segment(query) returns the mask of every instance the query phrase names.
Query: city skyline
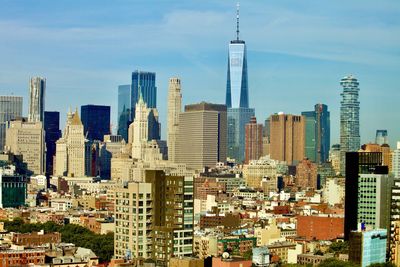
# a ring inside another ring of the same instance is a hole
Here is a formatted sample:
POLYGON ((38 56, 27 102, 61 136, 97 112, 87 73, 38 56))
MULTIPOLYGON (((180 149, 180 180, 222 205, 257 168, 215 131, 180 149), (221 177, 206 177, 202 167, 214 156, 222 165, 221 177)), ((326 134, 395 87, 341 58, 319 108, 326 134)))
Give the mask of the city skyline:
MULTIPOLYGON (((23 115, 27 115, 28 87, 29 77, 37 75, 47 78, 46 110, 56 110, 61 112, 60 116, 64 118, 68 108, 88 104, 111 105, 112 121, 114 131, 117 124, 117 85, 129 83, 132 71, 139 69, 157 73, 158 102, 164 140, 166 139, 167 103, 168 78, 178 76, 182 81, 183 105, 203 101, 223 103, 225 98, 227 42, 235 38, 235 2, 193 4, 172 2, 159 4, 152 15, 145 7, 152 7, 151 3, 138 3, 138 7, 146 10, 143 15, 130 19, 117 17, 133 6, 124 0, 114 7, 102 1, 85 19, 84 11, 94 5, 80 4, 81 11, 73 9, 77 2, 73 2, 67 9, 68 17, 56 15, 66 11, 60 5, 46 1, 34 6, 26 3, 22 17, 22 6, 6 1, 1 12, 0 32, 11 46, 0 44, 0 55, 5 60, 0 63, 0 87, 3 94, 21 95, 25 98, 23 115), (133 42, 121 43, 128 32, 140 34, 146 46, 133 42), (50 11, 36 20, 35 9, 45 7, 50 11), (98 20, 109 10, 108 16, 115 19, 106 23, 98 20), (31 47, 21 44, 27 40, 31 47), (152 39, 154 33, 158 41, 152 39), (56 44, 54 49, 49 46, 56 44)), ((310 6, 306 3, 290 5, 286 1, 279 4, 255 2, 251 4, 241 2, 241 35, 248 45, 249 85, 249 101, 260 122, 275 112, 297 114, 310 109, 317 103, 327 104, 331 113, 331 144, 339 143, 339 112, 341 87, 339 83, 342 77, 352 74, 360 81, 360 111, 361 143, 374 142, 376 129, 388 129, 389 145, 393 146, 400 136, 400 131, 394 122, 399 120, 396 101, 398 95, 396 71, 399 67, 396 44, 399 38, 399 19, 395 16, 400 9, 400 4, 387 0, 384 5, 377 7, 367 1, 361 7, 351 2, 345 8, 330 2, 331 12, 319 5, 310 6), (348 16, 356 10, 362 15, 348 16), (313 13, 318 10, 319 16, 313 13)))

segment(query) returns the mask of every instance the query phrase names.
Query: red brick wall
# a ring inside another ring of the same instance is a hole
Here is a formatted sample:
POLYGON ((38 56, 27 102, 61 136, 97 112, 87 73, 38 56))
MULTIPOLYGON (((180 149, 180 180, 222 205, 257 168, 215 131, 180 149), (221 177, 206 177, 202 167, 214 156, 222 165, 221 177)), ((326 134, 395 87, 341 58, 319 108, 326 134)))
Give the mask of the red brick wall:
POLYGON ((297 236, 304 237, 309 240, 317 239, 318 240, 332 240, 343 236, 344 230, 344 218, 329 217, 309 216, 297 216, 297 236))

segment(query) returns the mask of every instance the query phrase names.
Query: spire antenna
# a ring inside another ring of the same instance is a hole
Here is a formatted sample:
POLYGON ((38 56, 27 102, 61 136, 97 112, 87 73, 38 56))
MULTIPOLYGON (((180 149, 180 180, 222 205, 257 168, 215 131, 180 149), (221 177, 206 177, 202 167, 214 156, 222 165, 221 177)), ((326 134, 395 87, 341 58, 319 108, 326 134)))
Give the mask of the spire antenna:
POLYGON ((240 5, 238 1, 237 3, 237 30, 236 28, 237 41, 239 41, 239 9, 240 5))

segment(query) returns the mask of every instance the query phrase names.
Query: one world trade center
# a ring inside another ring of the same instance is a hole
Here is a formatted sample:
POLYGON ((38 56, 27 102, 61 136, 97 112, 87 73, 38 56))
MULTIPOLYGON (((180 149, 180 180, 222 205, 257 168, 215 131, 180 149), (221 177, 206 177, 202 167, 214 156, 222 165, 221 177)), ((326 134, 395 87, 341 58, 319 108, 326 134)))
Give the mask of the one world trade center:
POLYGON ((231 41, 229 45, 228 65, 227 76, 226 99, 226 105, 228 109, 228 149, 227 154, 230 159, 234 159, 238 163, 243 163, 245 151, 245 125, 249 122, 251 117, 254 116, 254 109, 249 108, 248 83, 247 60, 247 54, 245 41, 239 39, 239 5, 238 3, 237 10, 237 20, 236 39, 231 41))

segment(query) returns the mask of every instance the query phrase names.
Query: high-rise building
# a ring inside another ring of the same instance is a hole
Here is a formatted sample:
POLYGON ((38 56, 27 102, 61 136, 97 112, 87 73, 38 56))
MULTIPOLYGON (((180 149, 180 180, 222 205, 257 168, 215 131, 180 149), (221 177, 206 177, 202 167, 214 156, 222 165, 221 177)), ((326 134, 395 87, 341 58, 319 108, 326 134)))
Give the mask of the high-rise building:
POLYGON ((153 108, 148 108, 146 103, 140 94, 139 100, 136 104, 135 109, 135 118, 133 122, 129 127, 128 142, 132 144, 132 157, 138 159, 143 159, 144 148, 145 148, 148 141, 160 139, 160 128, 158 120, 158 114, 157 109, 153 108))
POLYGON ((56 143, 56 160, 55 175, 59 176, 78 177, 84 177, 86 172, 85 171, 85 145, 84 128, 79 116, 77 109, 74 113, 68 111, 67 118, 67 122, 62 136, 56 143))
POLYGON ((293 115, 280 113, 278 114, 271 115, 270 120, 270 152, 271 158, 281 161, 286 161, 290 165, 303 160, 304 156, 305 128, 305 120, 304 116, 293 115))
POLYGON ((330 161, 332 166, 336 173, 340 173, 340 165, 341 161, 340 156, 340 144, 333 144, 329 152, 329 161, 330 161))
POLYGON ((249 108, 248 83, 247 58, 247 53, 245 41, 239 39, 239 7, 238 5, 237 14, 237 22, 236 39, 231 41, 229 45, 227 79, 226 98, 226 102, 228 117, 228 157, 235 160, 240 163, 245 159, 245 126, 254 115, 254 109, 249 108))
POLYGON ((132 111, 133 111, 132 116, 132 121, 134 120, 135 114, 134 110, 136 104, 139 100, 139 96, 142 95, 143 99, 146 104, 148 108, 157 108, 156 101, 157 97, 156 76, 155 72, 150 72, 135 70, 137 71, 132 72, 131 97, 132 97, 131 101, 132 111))
POLYGON ((261 124, 257 124, 257 122, 256 117, 252 117, 250 121, 246 126, 245 131, 245 162, 248 163, 252 160, 258 160, 262 155, 263 149, 262 144, 263 146, 263 125, 261 124))
POLYGON ((226 162, 226 106, 224 105, 201 102, 200 104, 185 105, 185 111, 179 115, 178 137, 176 140, 176 163, 185 163, 188 167, 200 170, 205 167, 214 167, 219 162, 226 162))
POLYGON ((46 174, 51 175, 53 174, 53 165, 54 157, 56 153, 56 141, 60 138, 62 134, 59 125, 60 113, 56 111, 45 111, 44 116, 45 144, 46 142, 46 174))
POLYGON ((389 193, 391 185, 388 176, 388 166, 382 166, 382 156, 380 152, 346 152, 345 193, 345 240, 348 240, 351 231, 357 230, 360 223, 364 223, 370 226, 388 229, 388 214, 390 207, 388 206, 390 194, 389 193))
POLYGON ((388 134, 387 130, 376 130, 376 136, 375 143, 380 145, 387 144, 388 144, 388 134))
POLYGON ((354 152, 359 150, 360 146, 359 115, 360 103, 358 98, 359 96, 359 83, 354 76, 350 75, 345 77, 341 80, 340 84, 343 88, 343 93, 341 93, 342 101, 341 99, 340 118, 340 138, 341 160, 341 173, 344 174, 346 169, 345 162, 346 156, 346 152, 354 152))
POLYGON ((306 127, 305 134, 305 156, 314 162, 319 163, 323 163, 327 161, 329 156, 330 142, 330 113, 326 105, 322 104, 316 104, 313 111, 306 112, 302 112, 302 114, 305 118, 306 127))
POLYGON ((23 117, 22 116, 22 108, 23 98, 19 96, 0 96, 0 153, 3 152, 5 144, 6 132, 8 122, 17 118, 23 117))
POLYGON ((170 78, 169 82, 168 103, 168 129, 167 136, 168 156, 168 160, 175 163, 176 157, 176 148, 177 134, 179 123, 179 117, 181 113, 182 98, 181 89, 181 82, 179 78, 170 78))
POLYGON ((9 127, 6 131, 6 150, 16 155, 22 155, 23 162, 27 164, 28 171, 34 174, 44 174, 45 168, 45 153, 44 132, 42 122, 26 122, 22 119, 19 120, 11 121, 9 127))
POLYGON ((400 179, 396 178, 395 177, 391 192, 390 215, 390 230, 389 253, 389 258, 392 263, 396 266, 400 266, 400 179))
POLYGON ((349 261, 357 264, 361 267, 365 267, 370 266, 375 263, 386 263, 386 253, 387 231, 386 229, 373 229, 375 230, 364 231, 355 231, 351 232, 350 236, 349 245, 349 261))
POLYGON ((392 161, 392 172, 395 178, 400 178, 400 142, 397 142, 397 148, 393 150, 392 161))
POLYGON ((383 145, 368 143, 370 144, 363 144, 360 149, 359 152, 381 152, 382 158, 382 165, 390 167, 389 168, 389 172, 393 171, 392 170, 392 152, 389 145, 387 144, 383 144, 383 145))
POLYGON ((126 144, 125 140, 119 135, 106 135, 104 136, 104 140, 101 144, 100 142, 99 151, 99 158, 100 162, 99 166, 100 170, 100 177, 104 179, 110 179, 111 177, 111 159, 115 156, 123 152, 123 150, 126 144))
POLYGON ((102 141, 104 139, 104 135, 110 134, 110 106, 94 105, 85 105, 81 107, 81 120, 83 124, 85 137, 89 140, 93 141, 94 140, 102 141))
POLYGON ((25 206, 27 194, 27 180, 25 176, 14 174, 3 174, 1 169, 0 171, 0 208, 17 208, 25 206))
POLYGON ((118 128, 117 132, 119 136, 120 135, 124 138, 127 143, 128 141, 128 129, 130 124, 133 120, 132 119, 132 108, 131 99, 132 101, 131 92, 131 85, 119 85, 118 88, 118 128))
POLYGON ((144 182, 130 182, 122 188, 116 189, 115 196, 116 225, 114 239, 114 253, 117 258, 124 258, 128 257, 136 262, 140 263, 146 259, 152 259, 157 262, 157 266, 166 266, 171 257, 190 256, 193 252, 193 178, 189 177, 165 175, 164 171, 146 170, 144 182), (126 207, 131 205, 133 208, 126 207))
POLYGON ((43 122, 44 119, 45 101, 46 79, 41 77, 32 77, 30 80, 29 100, 28 119, 29 122, 39 122, 37 121, 43 122))

